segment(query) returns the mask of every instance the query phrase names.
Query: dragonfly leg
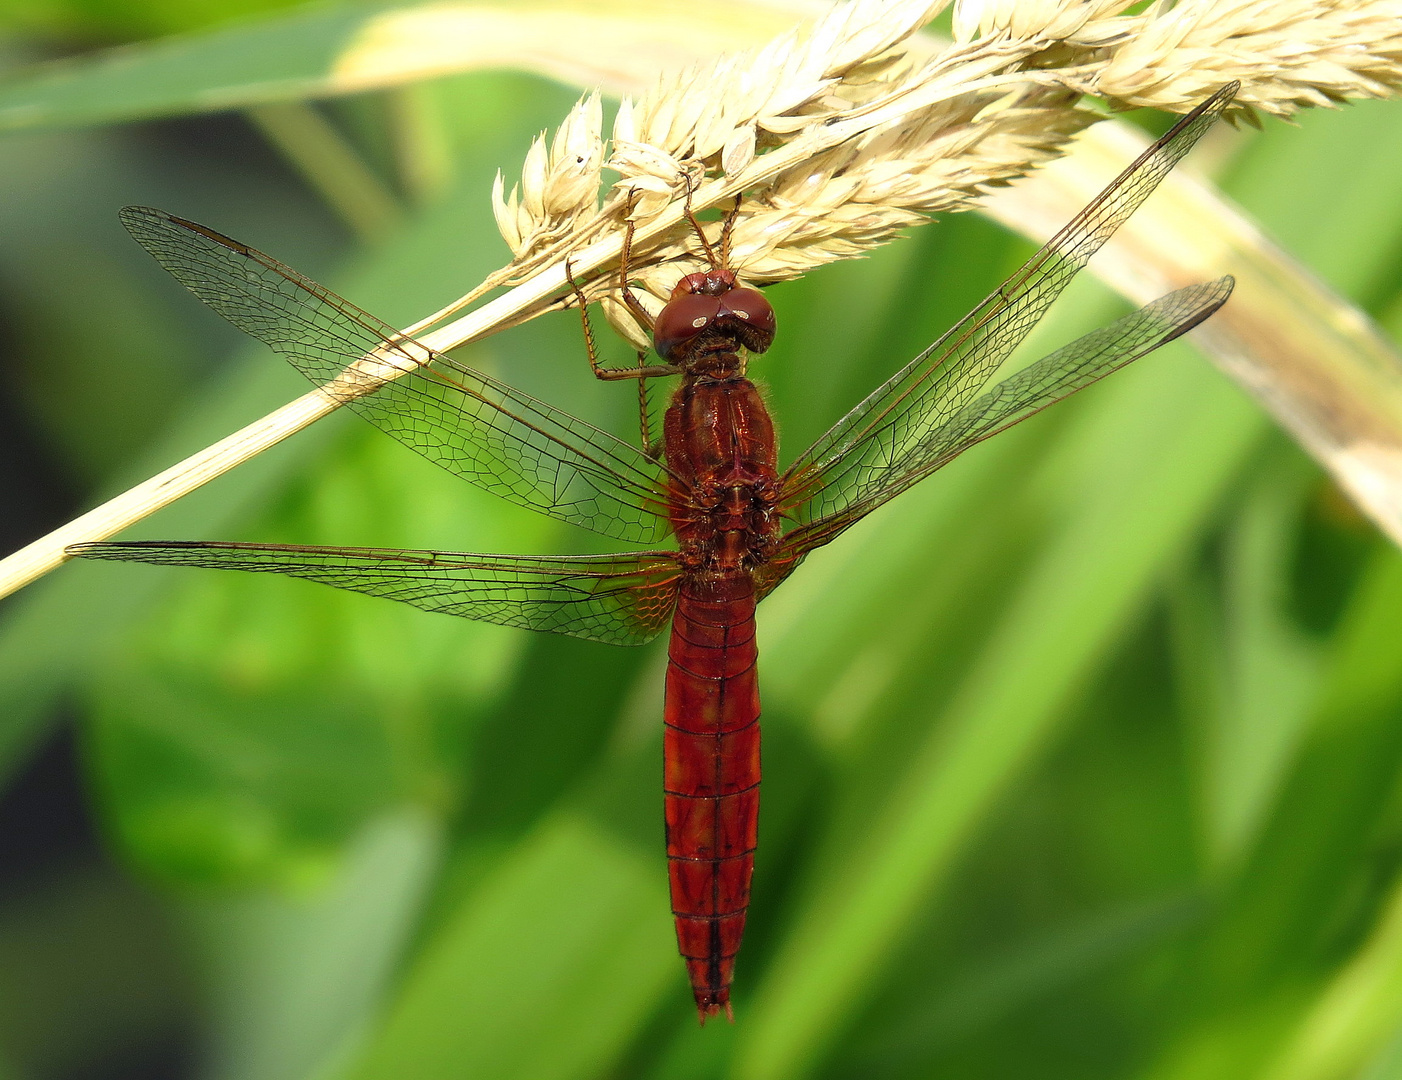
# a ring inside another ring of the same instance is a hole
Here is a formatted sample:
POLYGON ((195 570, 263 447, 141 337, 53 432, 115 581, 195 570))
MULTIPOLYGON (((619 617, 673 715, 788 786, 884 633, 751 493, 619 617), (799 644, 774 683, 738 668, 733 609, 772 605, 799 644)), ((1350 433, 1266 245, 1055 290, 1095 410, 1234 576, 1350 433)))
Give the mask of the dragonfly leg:
MULTIPOLYGON (((650 415, 647 380, 648 376, 640 376, 638 380, 640 429, 643 451, 651 458, 660 459, 664 450, 664 444, 660 438, 654 441, 651 435, 650 415)), ((639 353, 640 360, 644 354, 639 353)))
POLYGON ((631 259, 631 250, 636 227, 631 215, 636 196, 630 198, 627 210, 628 215, 625 221, 625 232, 620 257, 620 293, 625 304, 649 334, 655 330, 655 321, 634 295, 629 284, 629 266, 631 259))
POLYGON ((724 218, 720 243, 720 269, 729 269, 734 226, 739 214, 742 202, 742 194, 737 192, 733 206, 724 218))
POLYGON ((684 200, 684 213, 692 225, 704 250, 707 259, 713 269, 725 269, 724 262, 718 260, 716 254, 708 240, 700 222, 696 217, 692 208, 692 196, 693 190, 691 180, 687 176, 684 200))
POLYGON ((679 369, 669 365, 647 365, 643 363, 647 353, 642 351, 637 352, 638 366, 626 368, 607 368, 600 363, 598 350, 587 308, 587 302, 581 287, 573 275, 568 259, 565 269, 567 279, 575 295, 579 309, 589 364, 595 377, 607 381, 638 379, 675 374, 679 369))
POLYGON ((637 382, 638 392, 639 419, 641 444, 645 452, 651 453, 650 420, 648 402, 647 381, 646 377, 640 377, 637 382))

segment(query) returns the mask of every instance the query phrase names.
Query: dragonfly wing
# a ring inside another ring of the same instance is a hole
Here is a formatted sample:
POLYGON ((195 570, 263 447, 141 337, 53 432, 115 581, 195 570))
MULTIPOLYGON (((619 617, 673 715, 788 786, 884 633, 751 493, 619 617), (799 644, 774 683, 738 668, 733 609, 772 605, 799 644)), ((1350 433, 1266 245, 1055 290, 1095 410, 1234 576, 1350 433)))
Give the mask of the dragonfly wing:
POLYGON ((1230 102, 1239 84, 1231 83, 1188 114, 1133 163, 1015 273, 946 334, 874 391, 797 459, 784 476, 784 498, 780 509, 797 528, 838 514, 883 489, 895 477, 905 475, 929 438, 964 408, 1034 326, 1060 292, 1198 140, 1230 102))
POLYGON ((618 555, 557 557, 503 556, 373 548, 296 546, 211 542, 106 542, 73 545, 66 552, 77 557, 286 574, 360 593, 393 599, 427 610, 499 624, 568 635, 611 644, 634 645, 648 641, 666 627, 674 607, 680 573, 676 559, 668 551, 618 555))
POLYGON ((1166 295, 1127 316, 1087 334, 1012 375, 967 404, 904 456, 900 470, 889 472, 861 498, 836 513, 801 526, 787 534, 779 552, 803 552, 826 543, 851 524, 937 470, 974 445, 1014 425, 1193 329, 1219 309, 1230 296, 1235 280, 1228 275, 1215 281, 1191 286, 1166 295))
POLYGON ((770 560, 755 569, 754 576, 756 603, 763 600, 770 594, 797 569, 813 545, 808 548, 804 548, 789 542, 787 536, 780 548, 770 560))
POLYGON ((663 499, 663 466, 630 444, 427 348, 269 256, 207 228, 151 208, 127 207, 120 212, 124 226, 177 280, 231 323, 285 356, 304 375, 430 460, 483 488, 526 507, 626 542, 655 543, 671 532, 663 499))

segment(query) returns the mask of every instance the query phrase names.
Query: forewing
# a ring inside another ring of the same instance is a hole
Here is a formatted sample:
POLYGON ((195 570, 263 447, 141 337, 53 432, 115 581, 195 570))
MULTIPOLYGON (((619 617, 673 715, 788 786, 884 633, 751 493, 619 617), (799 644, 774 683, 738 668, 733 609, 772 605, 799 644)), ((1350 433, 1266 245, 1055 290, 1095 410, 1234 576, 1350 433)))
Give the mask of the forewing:
POLYGON ((661 495, 663 467, 635 446, 425 347, 267 255, 204 227, 150 208, 128 207, 120 212, 125 227, 177 280, 230 322, 285 356, 299 371, 382 429, 440 466, 510 501, 625 542, 656 543, 671 532, 661 495))
POLYGON ((419 608, 497 624, 558 633, 611 644, 634 645, 647 642, 667 626, 674 606, 680 570, 674 557, 666 552, 564 557, 501 556, 390 549, 272 545, 210 542, 110 542, 73 545, 66 553, 78 557, 285 574, 360 593, 401 601, 419 608))
POLYGON ((1229 104, 1239 84, 1229 84, 1187 115, 1131 165, 1009 279, 934 344, 879 387, 798 458, 784 476, 781 510, 794 528, 832 517, 868 500, 909 473, 927 441, 963 409, 1023 339, 1073 277, 1145 199, 1229 104))
POLYGON ((904 457, 902 470, 888 474, 883 484, 838 512, 796 528, 786 535, 780 549, 781 556, 805 552, 830 541, 852 523, 939 469, 972 446, 1029 417, 1191 330, 1219 309, 1232 292, 1234 281, 1229 275, 1213 282, 1195 285, 1170 293, 1113 323, 1089 333, 1014 374, 964 406, 904 457))

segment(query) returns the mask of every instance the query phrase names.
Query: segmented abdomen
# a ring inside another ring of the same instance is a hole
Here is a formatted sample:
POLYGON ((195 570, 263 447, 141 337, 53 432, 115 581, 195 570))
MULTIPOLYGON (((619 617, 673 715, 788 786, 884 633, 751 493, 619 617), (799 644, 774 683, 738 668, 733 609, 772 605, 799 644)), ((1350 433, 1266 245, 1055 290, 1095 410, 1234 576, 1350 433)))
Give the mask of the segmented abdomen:
POLYGON ((683 582, 674 618, 666 683, 664 762, 667 842, 672 902, 680 951, 686 960, 701 1021, 723 1009, 729 1014, 729 989, 745 923, 757 834, 760 770, 759 718, 753 588, 748 574, 739 573, 716 580, 683 582))

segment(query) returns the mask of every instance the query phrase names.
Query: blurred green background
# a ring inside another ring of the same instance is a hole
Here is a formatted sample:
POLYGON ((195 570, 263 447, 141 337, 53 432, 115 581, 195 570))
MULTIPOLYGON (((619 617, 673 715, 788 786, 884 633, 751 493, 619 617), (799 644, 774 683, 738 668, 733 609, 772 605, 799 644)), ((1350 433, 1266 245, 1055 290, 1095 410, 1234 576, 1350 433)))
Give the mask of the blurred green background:
MULTIPOLYGON (((1402 1077, 1402 558, 1237 388, 1181 342, 974 452, 813 557, 760 611, 766 722, 764 812, 752 915, 736 978, 736 1023, 697 1027, 667 914, 660 792, 662 642, 632 651, 472 624, 301 582, 107 564, 69 565, 0 609, 0 1080, 283 1080, 957 1078, 1368 1080, 1402 1077)), ((6 0, 0 17, 0 326, 0 542, 6 551, 302 392, 298 376, 180 291, 117 226, 121 204, 160 205, 262 247, 399 325, 449 301, 507 259, 486 199, 495 169, 515 173, 534 134, 558 123, 579 91, 513 72, 464 74, 322 103, 202 112, 198 81, 309 68, 368 7, 237 0, 6 0), (33 75, 30 63, 134 41, 116 67, 33 75), (139 43, 177 30, 207 34, 165 62, 139 43)), ((596 541, 476 492, 350 416, 333 417, 146 522, 130 536, 386 545, 516 553, 597 550, 596 541)), ((1030 248, 973 215, 957 215, 872 255, 770 290, 783 334, 757 365, 791 455, 988 291, 1030 248)), ((1320 276, 1402 334, 1402 103, 1366 103, 1235 136, 1226 143, 1221 186, 1320 276)), ((627 435, 631 396, 590 379, 573 314, 544 319, 465 351, 467 361, 627 435)), ((1078 282, 1037 335, 1044 348, 1116 316, 1123 304, 1090 279, 1078 282)))

